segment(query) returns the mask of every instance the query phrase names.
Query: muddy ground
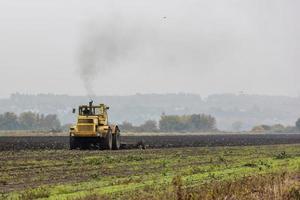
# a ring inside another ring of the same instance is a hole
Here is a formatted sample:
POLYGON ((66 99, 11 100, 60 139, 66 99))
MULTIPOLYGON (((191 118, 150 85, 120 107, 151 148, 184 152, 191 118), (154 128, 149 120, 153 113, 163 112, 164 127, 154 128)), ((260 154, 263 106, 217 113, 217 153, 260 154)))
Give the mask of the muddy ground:
MULTIPOLYGON (((239 146, 262 145, 285 144, 295 144, 300 143, 300 134, 245 134, 201 135, 185 135, 160 135, 150 136, 152 135, 131 136, 127 135, 122 137, 122 148, 136 148, 141 145, 147 148, 155 148, 178 147, 193 147, 216 146, 239 146)), ((8 136, 2 136, 0 139, 0 151, 9 150, 39 149, 69 149, 69 136, 16 136, 12 137, 8 136)))

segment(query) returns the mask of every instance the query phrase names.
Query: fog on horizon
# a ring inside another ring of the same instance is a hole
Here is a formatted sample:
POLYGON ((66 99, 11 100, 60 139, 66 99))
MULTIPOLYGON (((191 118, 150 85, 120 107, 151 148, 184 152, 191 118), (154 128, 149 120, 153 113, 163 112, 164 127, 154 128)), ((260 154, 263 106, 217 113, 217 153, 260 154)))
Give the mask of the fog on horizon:
POLYGON ((15 92, 28 93, 51 93, 75 95, 101 95, 114 94, 119 95, 141 93, 175 93, 182 92, 199 94, 203 96, 215 93, 237 93, 241 91, 251 94, 283 95, 296 96, 300 94, 300 85, 298 79, 300 71, 300 26, 298 22, 300 2, 292 0, 247 0, 243 1, 231 0, 223 1, 219 0, 205 1, 190 0, 186 1, 141 1, 137 0, 121 1, 89 1, 47 0, 43 1, 31 0, 25 1, 11 0, 0 2, 0 72, 2 76, 0 80, 0 98, 15 92))

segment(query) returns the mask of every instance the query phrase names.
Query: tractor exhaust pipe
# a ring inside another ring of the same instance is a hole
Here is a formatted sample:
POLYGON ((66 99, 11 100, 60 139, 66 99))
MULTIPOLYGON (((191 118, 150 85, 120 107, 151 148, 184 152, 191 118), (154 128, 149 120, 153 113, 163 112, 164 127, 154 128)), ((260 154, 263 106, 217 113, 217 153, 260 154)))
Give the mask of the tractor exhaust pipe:
POLYGON ((91 113, 92 110, 93 100, 92 102, 92 99, 89 103, 89 109, 91 113))

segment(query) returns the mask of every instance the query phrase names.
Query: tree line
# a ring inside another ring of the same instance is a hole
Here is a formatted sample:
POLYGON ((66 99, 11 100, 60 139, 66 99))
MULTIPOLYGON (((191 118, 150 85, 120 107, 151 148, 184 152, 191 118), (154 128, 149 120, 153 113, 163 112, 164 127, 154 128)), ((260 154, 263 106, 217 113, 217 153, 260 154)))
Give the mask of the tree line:
MULTIPOLYGON (((124 122, 120 125, 121 131, 144 132, 184 132, 211 131, 216 129, 216 122, 215 118, 209 115, 201 114, 195 114, 191 115, 185 115, 181 116, 177 115, 162 115, 158 123, 153 120, 147 120, 142 125, 136 126, 128 122, 124 122)), ((32 112, 23 112, 18 115, 12 112, 7 112, 0 115, 0 130, 19 130, 54 131, 67 131, 70 125, 64 125, 62 126, 56 114, 50 114, 46 115, 32 112)))
MULTIPOLYGON (((158 122, 154 120, 147 120, 142 125, 136 126, 129 122, 124 122, 119 125, 122 131, 137 132, 194 132, 217 131, 216 120, 213 116, 204 114, 180 115, 165 115, 163 114, 158 122)), ((32 112, 23 112, 18 115, 12 112, 7 112, 0 115, 0 130, 26 130, 49 131, 68 131, 70 124, 62 125, 61 124, 56 114, 50 114, 46 115, 32 112)), ((256 126, 251 130, 255 132, 260 131, 287 132, 300 132, 300 117, 295 124, 295 126, 285 126, 278 124, 272 126, 264 125, 256 126)))
POLYGON ((123 122, 120 126, 121 130, 125 131, 140 132, 159 132, 157 131, 166 132, 197 132, 212 131, 216 130, 216 119, 210 115, 200 114, 195 114, 191 115, 181 115, 183 116, 175 115, 162 115, 158 123, 157 122, 153 120, 149 120, 145 122, 139 126, 135 126, 132 124, 128 122, 123 122))
POLYGON ((299 133, 300 129, 300 117, 295 123, 295 125, 293 126, 285 126, 281 124, 269 125, 261 124, 263 125, 254 126, 251 131, 254 132, 270 132, 287 133, 299 133))
POLYGON ((30 112, 24 112, 18 115, 12 112, 7 112, 3 114, 0 114, 0 130, 30 130, 51 131, 58 131, 62 129, 63 128, 59 120, 55 114, 49 114, 47 115, 30 112))

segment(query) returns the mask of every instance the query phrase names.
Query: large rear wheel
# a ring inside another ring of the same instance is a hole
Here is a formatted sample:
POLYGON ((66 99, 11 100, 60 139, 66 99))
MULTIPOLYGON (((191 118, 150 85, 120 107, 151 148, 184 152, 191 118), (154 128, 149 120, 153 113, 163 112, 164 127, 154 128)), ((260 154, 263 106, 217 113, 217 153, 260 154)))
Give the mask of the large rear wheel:
POLYGON ((78 142, 75 137, 70 136, 70 150, 77 149, 79 147, 78 142))
POLYGON ((112 140, 113 140, 111 131, 110 129, 106 135, 105 139, 104 140, 104 145, 105 149, 110 150, 112 149, 112 142, 113 144, 112 140))
POLYGON ((115 150, 119 150, 121 145, 120 133, 121 132, 117 129, 115 133, 114 135, 113 133, 113 149, 115 150))

